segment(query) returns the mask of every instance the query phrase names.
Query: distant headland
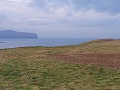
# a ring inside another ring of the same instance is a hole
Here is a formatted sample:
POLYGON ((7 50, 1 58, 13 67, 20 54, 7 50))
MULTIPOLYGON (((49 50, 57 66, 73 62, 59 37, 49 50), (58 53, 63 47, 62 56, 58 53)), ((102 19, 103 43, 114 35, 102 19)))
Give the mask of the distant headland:
POLYGON ((33 33, 25 32, 19 32, 12 30, 2 30, 4 31, 0 31, 0 39, 38 39, 38 38, 37 34, 33 33))

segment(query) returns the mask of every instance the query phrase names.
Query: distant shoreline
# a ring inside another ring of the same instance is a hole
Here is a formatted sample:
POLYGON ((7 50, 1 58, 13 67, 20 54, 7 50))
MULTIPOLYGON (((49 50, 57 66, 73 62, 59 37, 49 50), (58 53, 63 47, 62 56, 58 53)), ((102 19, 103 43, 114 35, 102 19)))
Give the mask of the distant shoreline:
MULTIPOLYGON (((72 46, 85 44, 89 44, 91 42, 104 42, 115 41, 119 41, 120 39, 94 39, 96 40, 92 40, 80 43, 81 44, 74 44, 64 45, 50 46, 45 46, 41 45, 35 46, 20 46, 12 47, 8 48, 10 47, 6 48, 8 47, 4 48, 0 48, 0 50, 10 49, 23 48, 31 48, 42 47, 46 48, 44 47, 62 47, 67 46, 65 47, 70 46, 72 46)), ((1 43, 7 43, 5 42, 0 42, 1 43)))
POLYGON ((1 43, 6 43, 4 42, 0 42, 1 43))
POLYGON ((4 43, 0 43, 0 49, 11 48, 24 47, 28 47, 33 46, 31 47, 38 46, 44 46, 49 47, 58 46, 75 45, 80 44, 84 42, 87 42, 92 40, 96 40, 97 39, 85 38, 42 38, 38 39, 0 39, 0 42, 6 42, 4 43))

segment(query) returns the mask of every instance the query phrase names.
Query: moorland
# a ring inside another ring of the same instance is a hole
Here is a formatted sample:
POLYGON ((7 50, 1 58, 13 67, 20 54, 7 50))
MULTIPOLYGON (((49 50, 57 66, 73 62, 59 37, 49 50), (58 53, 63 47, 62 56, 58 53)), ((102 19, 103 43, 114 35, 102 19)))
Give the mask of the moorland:
POLYGON ((6 49, 1 49, 0 52, 0 90, 120 90, 120 40, 106 39, 102 39, 104 40, 96 40, 88 42, 83 43, 79 45, 62 46, 52 47, 26 47, 22 48, 6 49))

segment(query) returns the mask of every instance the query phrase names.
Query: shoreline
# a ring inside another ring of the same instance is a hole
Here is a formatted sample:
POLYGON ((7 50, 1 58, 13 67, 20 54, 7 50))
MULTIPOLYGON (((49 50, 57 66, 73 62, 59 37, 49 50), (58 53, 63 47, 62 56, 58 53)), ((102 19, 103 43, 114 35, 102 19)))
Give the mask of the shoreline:
MULTIPOLYGON (((75 46, 79 45, 86 44, 93 42, 102 42, 115 41, 120 41, 120 39, 94 39, 96 40, 92 40, 80 43, 81 44, 74 44, 66 45, 62 45, 48 46, 25 46, 15 47, 1 48, 0 49, 1 50, 15 49, 20 48, 35 48, 39 47, 48 48, 61 47, 65 47, 69 46, 67 47, 71 46, 75 46)), ((1 43, 6 43, 4 42, 0 42, 1 43)))

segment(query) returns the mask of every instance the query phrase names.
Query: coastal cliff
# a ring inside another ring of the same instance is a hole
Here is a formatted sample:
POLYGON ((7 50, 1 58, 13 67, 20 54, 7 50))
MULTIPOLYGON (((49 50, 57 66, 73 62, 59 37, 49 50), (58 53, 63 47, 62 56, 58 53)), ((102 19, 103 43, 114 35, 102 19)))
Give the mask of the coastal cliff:
POLYGON ((0 38, 5 39, 38 39, 37 34, 33 33, 23 32, 19 32, 11 30, 2 30, 4 31, 0 31, 0 38))

